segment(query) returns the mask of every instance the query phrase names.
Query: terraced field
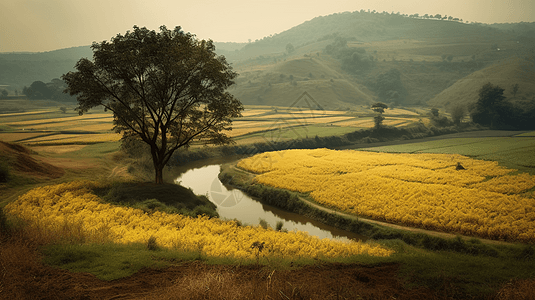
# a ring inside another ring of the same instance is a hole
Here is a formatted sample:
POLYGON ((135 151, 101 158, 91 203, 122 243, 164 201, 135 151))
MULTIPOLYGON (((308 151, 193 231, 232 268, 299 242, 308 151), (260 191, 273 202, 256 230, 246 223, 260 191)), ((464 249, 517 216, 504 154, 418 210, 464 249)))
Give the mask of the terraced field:
MULTIPOLYGON (((233 130, 228 133, 240 143, 249 143, 276 139, 285 140, 318 136, 341 135, 358 129, 373 127, 373 112, 366 107, 351 111, 311 110, 307 109, 259 106, 246 106, 243 116, 233 122, 233 130)), ((47 109, 20 113, 0 114, 0 140, 34 146, 80 144, 87 144, 118 141, 121 136, 113 131, 113 117, 111 113, 97 112, 90 112, 80 116, 73 110, 63 113, 59 110, 47 109)), ((419 121, 422 115, 413 111, 397 108, 387 110, 384 114, 386 118, 384 124, 394 126, 402 126, 419 121)))

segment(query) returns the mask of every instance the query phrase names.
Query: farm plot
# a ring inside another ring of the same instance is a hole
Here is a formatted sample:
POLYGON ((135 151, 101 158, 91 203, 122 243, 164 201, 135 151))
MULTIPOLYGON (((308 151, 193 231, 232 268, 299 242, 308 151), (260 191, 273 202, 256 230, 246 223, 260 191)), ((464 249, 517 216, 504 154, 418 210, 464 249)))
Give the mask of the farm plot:
POLYGON ((233 221, 224 221, 214 218, 210 219, 206 216, 194 218, 181 215, 158 212, 147 214, 143 210, 116 206, 104 202, 90 191, 103 186, 98 182, 78 181, 59 185, 35 188, 6 206, 6 213, 16 216, 43 230, 57 234, 70 234, 89 242, 98 242, 109 241, 126 244, 133 243, 146 243, 152 236, 161 246, 199 252, 205 255, 220 257, 255 258, 255 251, 250 247, 256 242, 264 242, 262 256, 295 258, 302 257, 324 258, 329 257, 346 257, 356 255, 389 256, 394 251, 372 244, 352 241, 348 242, 317 238, 300 231, 284 232, 250 226, 242 226, 233 221))
POLYGON ((402 154, 355 151, 338 151, 323 149, 315 150, 290 150, 260 154, 240 161, 237 166, 259 174, 254 178, 257 183, 309 194, 311 198, 320 204, 352 214, 390 222, 493 239, 513 240, 527 242, 535 242, 535 200, 533 196, 533 190, 535 186, 535 176, 527 174, 518 174, 514 170, 499 166, 497 162, 478 160, 456 154, 402 154), (465 169, 457 170, 458 162, 465 169))
POLYGON ((456 153, 479 159, 499 161, 502 165, 535 175, 535 157, 533 153, 535 150, 535 139, 521 135, 510 137, 479 137, 443 139, 416 143, 368 148, 362 149, 371 151, 399 153, 456 153))

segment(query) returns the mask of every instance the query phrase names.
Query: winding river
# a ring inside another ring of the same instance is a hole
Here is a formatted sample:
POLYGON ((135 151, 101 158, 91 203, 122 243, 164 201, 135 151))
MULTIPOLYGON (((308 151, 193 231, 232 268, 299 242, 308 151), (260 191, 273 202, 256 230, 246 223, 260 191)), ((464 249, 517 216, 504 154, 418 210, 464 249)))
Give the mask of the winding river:
POLYGON ((204 163, 197 163, 181 167, 174 172, 176 175, 174 182, 188 188, 191 188, 194 193, 200 195, 206 195, 210 200, 217 205, 217 210, 221 219, 235 219, 247 225, 258 225, 261 220, 265 220, 271 228, 275 228, 278 222, 283 222, 283 228, 290 231, 295 230, 308 232, 308 234, 324 238, 347 240, 365 240, 366 237, 332 227, 295 213, 288 212, 272 206, 262 203, 258 200, 250 197, 238 189, 234 189, 226 186, 221 183, 218 178, 221 162, 208 161, 204 163))

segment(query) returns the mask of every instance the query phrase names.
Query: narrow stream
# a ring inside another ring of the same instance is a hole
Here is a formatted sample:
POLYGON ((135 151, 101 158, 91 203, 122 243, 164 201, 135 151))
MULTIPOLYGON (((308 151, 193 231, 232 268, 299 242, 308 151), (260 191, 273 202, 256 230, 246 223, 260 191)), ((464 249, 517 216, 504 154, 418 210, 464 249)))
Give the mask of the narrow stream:
POLYGON ((189 168, 173 181, 178 184, 192 189, 195 194, 202 195, 206 195, 211 201, 217 205, 217 210, 221 219, 235 219, 247 225, 258 225, 261 219, 266 221, 272 228, 276 227, 277 222, 282 221, 284 224, 282 229, 304 231, 319 238, 365 240, 366 237, 332 227, 295 213, 288 212, 272 206, 264 204, 257 200, 250 197, 238 189, 230 189, 225 186, 219 181, 218 176, 220 169, 220 164, 212 164, 195 168, 189 168))

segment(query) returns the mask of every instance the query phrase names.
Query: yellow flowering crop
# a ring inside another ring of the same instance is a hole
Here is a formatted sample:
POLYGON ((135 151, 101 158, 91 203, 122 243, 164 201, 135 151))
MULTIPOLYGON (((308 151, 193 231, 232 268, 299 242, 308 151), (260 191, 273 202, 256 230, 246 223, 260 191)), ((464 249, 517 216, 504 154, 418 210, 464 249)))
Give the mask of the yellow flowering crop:
POLYGON ((239 226, 236 222, 204 217, 192 218, 177 214, 169 214, 158 212, 147 214, 141 210, 116 206, 102 202, 99 197, 91 193, 91 188, 98 187, 98 182, 78 181, 59 185, 35 188, 6 206, 6 212, 28 221, 35 226, 40 226, 49 230, 59 230, 67 224, 72 224, 72 228, 81 230, 87 241, 101 241, 104 235, 111 241, 119 243, 146 243, 151 236, 155 237, 158 244, 162 246, 197 251, 209 256, 225 256, 239 258, 254 258, 254 252, 251 246, 255 241, 266 242, 262 254, 271 257, 332 257, 365 254, 377 256, 389 256, 393 251, 374 245, 352 241, 348 242, 325 239, 320 239, 303 232, 282 232, 250 226, 239 226))
POLYGON ((354 151, 338 151, 323 149, 314 150, 290 150, 260 154, 240 161, 237 166, 256 173, 255 181, 262 184, 309 194, 318 203, 350 213, 375 219, 438 230, 455 232, 495 239, 509 239, 530 242, 535 242, 535 199, 527 191, 535 187, 535 177, 528 174, 510 175, 514 170, 499 166, 497 162, 477 160, 455 154, 400 154, 354 151), (461 163, 465 170, 456 170, 457 163, 461 163))

